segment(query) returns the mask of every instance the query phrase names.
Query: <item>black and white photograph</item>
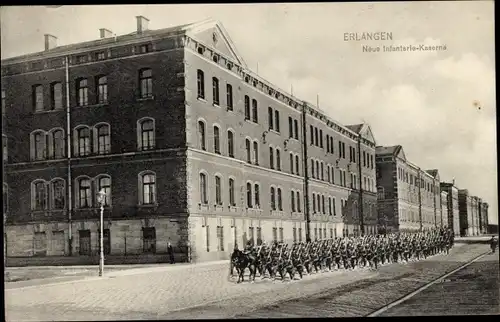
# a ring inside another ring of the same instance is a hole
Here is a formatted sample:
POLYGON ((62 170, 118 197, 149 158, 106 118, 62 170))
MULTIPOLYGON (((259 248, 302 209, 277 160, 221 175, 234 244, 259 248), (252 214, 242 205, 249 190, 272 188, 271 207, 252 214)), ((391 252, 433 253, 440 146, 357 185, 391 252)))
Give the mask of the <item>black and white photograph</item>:
POLYGON ((500 315, 494 2, 490 1, 396 1, 386 2, 118 4, 114 5, 9 5, 0 7, 1 49, 4 312, 6 321, 65 321, 310 318, 500 315))

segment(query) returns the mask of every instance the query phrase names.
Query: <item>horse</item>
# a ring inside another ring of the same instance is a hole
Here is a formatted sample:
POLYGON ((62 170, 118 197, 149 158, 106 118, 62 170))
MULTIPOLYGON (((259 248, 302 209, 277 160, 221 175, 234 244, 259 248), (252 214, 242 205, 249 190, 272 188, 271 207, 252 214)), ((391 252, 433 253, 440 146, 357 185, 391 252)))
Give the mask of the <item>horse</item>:
POLYGON ((235 250, 231 258, 232 263, 234 267, 236 267, 238 274, 238 279, 237 283, 244 282, 244 274, 247 267, 250 272, 249 278, 251 281, 255 281, 256 274, 257 268, 255 263, 256 259, 252 257, 248 254, 246 254, 239 250, 235 250))

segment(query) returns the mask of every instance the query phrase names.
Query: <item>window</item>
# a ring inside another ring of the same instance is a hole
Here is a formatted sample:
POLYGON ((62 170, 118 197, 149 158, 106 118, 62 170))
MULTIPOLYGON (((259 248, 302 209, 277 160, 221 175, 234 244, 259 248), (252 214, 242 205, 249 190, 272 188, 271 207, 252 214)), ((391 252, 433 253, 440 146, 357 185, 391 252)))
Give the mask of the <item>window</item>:
POLYGON ((273 233, 272 231, 273 235, 273 242, 276 243, 277 243, 278 239, 277 234, 277 227, 273 227, 273 233))
POLYGON ((302 228, 298 228, 298 234, 299 242, 302 242, 302 228))
POLYGON ((152 75, 152 70, 150 69, 144 69, 139 72, 140 96, 140 98, 150 98, 154 95, 152 95, 153 90, 152 75))
POLYGON ((141 176, 142 182, 142 204, 147 205, 151 205, 156 203, 156 181, 155 174, 150 173, 146 173, 141 176))
POLYGON ((82 127, 77 130, 77 155, 80 156, 85 156, 90 155, 91 150, 90 139, 90 132, 89 128, 85 127, 82 127))
POLYGON ((321 180, 324 180, 324 165, 322 161, 320 165, 321 166, 320 170, 321 174, 321 180))
POLYGON ((297 199, 297 212, 299 212, 300 214, 301 210, 301 205, 300 192, 297 191, 296 196, 297 196, 296 201, 297 199))
POLYGON ((296 120, 294 120, 294 135, 295 139, 299 140, 298 139, 298 121, 296 120))
POLYGON ((207 252, 210 252, 210 232, 209 225, 207 225, 205 226, 206 232, 206 246, 207 252))
POLYGON ((344 171, 342 172, 343 180, 343 185, 346 186, 346 172, 344 171))
POLYGON ((294 212, 296 211, 295 204, 295 193, 292 189, 291 194, 291 211, 294 212))
POLYGON ((97 150, 98 154, 106 154, 110 153, 110 132, 109 125, 105 124, 104 124, 97 126, 97 150))
POLYGON ((315 163, 314 160, 311 159, 311 170, 312 178, 315 178, 315 169, 314 171, 315 167, 315 163))
POLYGON ((204 73, 202 70, 198 69, 197 72, 197 97, 201 99, 205 99, 205 90, 204 77, 204 73))
POLYGON ((255 204, 255 205, 258 209, 260 206, 260 192, 259 185, 257 184, 255 184, 254 187, 255 204))
POLYGON ((297 241, 297 228, 294 227, 292 231, 293 237, 293 242, 296 243, 297 241))
POLYGON ((142 228, 143 246, 143 252, 146 253, 156 253, 156 232, 155 227, 144 227, 142 228))
POLYGON ((152 49, 152 45, 150 44, 142 44, 144 45, 140 45, 139 50, 140 53, 147 53, 151 51, 152 49))
POLYGON ((324 214, 326 213, 325 208, 325 199, 324 195, 321 195, 321 203, 322 213, 324 214))
POLYGON ((64 134, 63 130, 59 129, 56 130, 52 131, 53 132, 49 134, 49 157, 57 159, 63 157, 65 153, 65 141, 64 134))
POLYGON ((203 121, 199 121, 198 124, 198 128, 200 144, 200 148, 205 151, 206 149, 206 145, 205 128, 205 124, 203 121))
POLYGON ((366 153, 367 152, 363 151, 363 166, 366 167, 366 153))
POLYGON ((252 187, 251 183, 247 183, 247 208, 252 208, 252 187))
POLYGON ((316 228, 314 228, 314 239, 317 240, 318 238, 318 229, 316 228))
POLYGON ((215 77, 212 78, 213 96, 213 104, 216 105, 220 105, 219 94, 219 80, 215 77))
POLYGON ((256 99, 252 99, 252 119, 254 123, 258 123, 258 105, 256 99))
POLYGON ((330 147, 330 151, 333 155, 334 151, 334 142, 333 137, 330 137, 330 145, 331 145, 330 147))
POLYGON ((330 137, 327 133, 326 137, 327 153, 330 153, 330 141, 329 139, 330 137))
POLYGON ((62 93, 62 85, 60 82, 56 82, 51 84, 51 106, 53 110, 63 109, 62 108, 62 98, 63 100, 62 93))
POLYGON ((254 156, 254 164, 258 165, 259 163, 258 145, 258 142, 256 141, 253 142, 254 156))
POLYGON ((296 170, 296 174, 299 175, 300 175, 300 173, 299 168, 300 170, 299 156, 297 155, 295 156, 296 170))
POLYGON ((269 155, 270 169, 274 169, 274 151, 272 147, 269 147, 269 155))
POLYGON ((321 129, 319 131, 320 148, 323 148, 323 133, 321 129))
POLYGON ((154 135, 155 131, 154 120, 152 119, 146 118, 148 119, 143 119, 138 122, 140 131, 139 132, 140 137, 139 138, 139 149, 142 150, 149 150, 154 149, 155 143, 154 135))
POLYGON ((260 245, 258 246, 262 245, 262 232, 261 227, 257 227, 257 245, 260 245))
POLYGON ((269 130, 273 130, 274 129, 273 120, 273 109, 270 107, 268 107, 268 116, 269 130))
POLYGON ((218 247, 217 251, 224 251, 224 240, 223 227, 221 226, 217 226, 217 231, 218 247))
POLYGON ((328 182, 331 182, 330 167, 331 166, 327 165, 327 178, 328 182))
POLYGON ((318 128, 314 128, 315 132, 314 145, 319 146, 319 135, 318 128))
POLYGON ((274 123, 275 127, 275 131, 277 132, 280 132, 280 118, 279 111, 277 110, 274 111, 275 117, 275 125, 274 123))
POLYGON ((277 189, 278 201, 278 210, 281 211, 283 210, 282 203, 282 192, 280 188, 277 189))
POLYGON ((250 99, 248 95, 245 95, 244 99, 245 109, 245 120, 250 120, 250 99))
POLYGON ((377 189, 377 195, 378 199, 385 199, 385 195, 384 188, 380 186, 377 189))
POLYGON ((228 153, 229 157, 233 157, 234 159, 234 135, 232 131, 228 130, 227 134, 228 140, 228 153))
POLYGON ((40 131, 33 133, 33 159, 36 160, 42 160, 45 158, 46 148, 45 150, 46 137, 44 132, 40 131))
POLYGON ((246 139, 246 145, 247 161, 249 163, 251 163, 251 143, 249 139, 246 139))
POLYGON ((97 191, 99 191, 103 190, 105 193, 103 204, 105 206, 110 206, 111 196, 111 178, 108 176, 101 176, 97 181, 97 191))
POLYGON ((273 187, 270 188, 271 200, 271 208, 272 210, 276 210, 276 203, 275 188, 273 187))
POLYGON ((289 137, 292 138, 293 138, 293 119, 290 117, 288 117, 289 127, 289 137))
POLYGON ((222 200, 221 191, 221 179, 219 176, 215 176, 216 194, 216 205, 221 205, 223 204, 222 200))
POLYGON ((41 180, 37 181, 32 184, 32 210, 38 211, 41 210, 45 210, 47 205, 46 203, 47 199, 47 187, 45 182, 41 180))
POLYGON ((293 174, 294 172, 294 157, 292 153, 290 153, 290 173, 293 174))
POLYGON ((78 207, 81 208, 88 208, 92 206, 92 200, 91 183, 90 179, 86 178, 82 178, 78 180, 77 179, 78 185, 78 207))
MULTIPOLYGON (((322 240, 322 230, 323 229, 319 228, 319 240, 322 240)), ((315 229, 317 229, 316 227, 315 229)))
POLYGON ((95 59, 97 60, 101 60, 105 59, 105 53, 103 52, 99 52, 95 53, 95 59))
POLYGON ((278 149, 276 149, 276 169, 279 171, 281 171, 281 163, 280 150, 278 149))
POLYGON ((220 149, 220 135, 219 128, 216 126, 213 127, 214 135, 214 152, 218 154, 221 154, 220 149))
POLYGON ((314 145, 314 128, 311 124, 310 126, 310 142, 311 140, 310 144, 313 145, 314 145))
POLYGON ((253 246, 254 244, 254 227, 249 227, 249 232, 248 237, 249 235, 249 239, 251 242, 253 246))
POLYGON ((235 184, 234 179, 230 178, 229 181, 229 202, 230 206, 236 206, 235 199, 235 184))
POLYGON ((319 171, 320 169, 319 165, 319 161, 316 160, 316 178, 319 179, 320 179, 319 171))
POLYGON ((231 111, 233 110, 233 96, 232 85, 228 84, 226 86, 227 97, 226 98, 227 109, 231 111))
POLYGON ((331 216, 333 214, 332 209, 332 198, 330 197, 328 197, 328 202, 329 206, 328 210, 329 208, 328 214, 331 216))
POLYGON ((43 95, 43 86, 41 85, 36 85, 34 86, 33 87, 33 103, 35 111, 42 111, 44 110, 43 95))
POLYGON ((199 176, 200 180, 200 200, 202 204, 208 204, 207 187, 207 185, 206 174, 202 173, 201 172, 199 176))
POLYGON ((97 78, 97 103, 99 104, 103 104, 107 102, 108 100, 108 95, 107 78, 106 76, 102 76, 97 78))
POLYGON ((281 243, 283 243, 284 239, 284 230, 281 226, 279 229, 279 238, 281 243))
POLYGON ((87 55, 79 55, 75 57, 77 58, 76 59, 77 63, 83 63, 87 62, 87 57, 88 59, 87 55))
POLYGON ((88 83, 87 79, 81 79, 77 80, 77 105, 80 106, 87 106, 88 104, 88 83))

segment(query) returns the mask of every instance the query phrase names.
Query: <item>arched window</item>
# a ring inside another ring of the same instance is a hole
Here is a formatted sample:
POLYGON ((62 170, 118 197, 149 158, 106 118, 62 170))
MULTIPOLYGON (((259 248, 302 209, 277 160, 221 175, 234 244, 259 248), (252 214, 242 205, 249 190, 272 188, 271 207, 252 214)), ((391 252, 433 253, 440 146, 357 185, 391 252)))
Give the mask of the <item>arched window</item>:
POLYGON ((216 105, 220 105, 219 92, 219 80, 215 77, 212 78, 213 90, 213 104, 216 105))
POLYGON ((273 111, 272 107, 269 106, 268 109, 268 125, 270 130, 273 130, 274 129, 273 118, 273 111))
POLYGON ((91 151, 90 134, 90 130, 87 126, 83 126, 76 129, 76 155, 79 156, 86 156, 90 155, 91 151))
POLYGON ((46 155, 46 135, 44 131, 39 130, 32 133, 32 159, 35 160, 41 160, 45 159, 46 155))
POLYGON ((326 213, 325 208, 325 199, 324 195, 321 195, 321 201, 322 213, 324 214, 326 213))
POLYGON ((221 185, 222 185, 221 181, 221 177, 216 175, 215 178, 216 201, 216 205, 221 205, 223 204, 222 199, 222 189, 221 185))
POLYGON ((151 205, 156 203, 156 176, 154 173, 147 171, 149 172, 143 172, 139 174, 140 194, 140 204, 147 205, 151 205))
POLYGON ((64 157, 65 153, 65 142, 64 131, 61 129, 55 129, 50 132, 48 137, 49 147, 49 157, 52 158, 56 159, 64 157))
POLYGON ((92 193, 91 182, 90 178, 84 177, 76 179, 77 183, 78 195, 77 204, 79 208, 88 208, 92 206, 92 193))
POLYGON ((275 129, 276 132, 280 132, 280 118, 279 111, 277 110, 274 111, 275 117, 274 123, 275 129))
POLYGON ((290 173, 293 174, 294 172, 294 158, 293 153, 290 153, 289 155, 290 159, 290 163, 289 165, 290 169, 290 173))
POLYGON ((251 183, 248 182, 246 186, 247 192, 247 206, 248 208, 252 208, 252 187, 251 183))
POLYGON ((226 98, 227 110, 230 111, 234 110, 233 109, 233 96, 232 85, 228 84, 227 83, 226 88, 227 93, 226 98))
POLYGON ((315 162, 312 158, 311 160, 311 170, 312 178, 315 178, 315 162))
POLYGON ((295 157, 295 164, 296 174, 299 175, 300 175, 300 166, 299 157, 297 154, 295 157))
POLYGON ((294 135, 295 139, 299 140, 298 139, 298 121, 296 120, 294 120, 294 135))
POLYGON ((324 165, 322 161, 320 165, 321 166, 320 170, 321 176, 321 180, 324 180, 324 165))
POLYGON ((87 79, 81 79, 77 80, 77 105, 80 106, 87 106, 88 104, 88 83, 87 79))
POLYGON ((152 91, 153 93, 153 89, 152 70, 150 69, 143 69, 139 71, 140 96, 140 98, 149 98, 153 96, 152 91))
POLYGON ((259 157, 258 142, 256 141, 253 142, 254 158, 254 164, 257 165, 259 164, 259 157))
POLYGON ((236 205, 235 198, 235 183, 234 179, 230 178, 229 181, 229 202, 230 206, 234 206, 236 205))
POLYGON ((281 171, 281 161, 280 150, 278 149, 276 149, 276 169, 279 171, 281 171))
POLYGON ((276 210, 276 205, 275 188, 273 187, 270 188, 271 200, 271 208, 272 210, 276 210))
POLYGON ((295 193, 292 189, 291 192, 291 211, 294 212, 296 211, 295 197, 295 193))
POLYGON ((229 157, 233 157, 234 159, 234 135, 232 131, 228 130, 227 132, 228 148, 228 153, 229 157))
POLYGON ((98 124, 96 127, 96 139, 95 146, 97 149, 97 153, 101 155, 110 153, 110 126, 107 124, 98 124))
POLYGON ((246 146, 247 162, 250 163, 251 163, 251 143, 249 139, 246 139, 245 144, 246 142, 246 146))
POLYGON ((255 205, 258 209, 260 206, 260 189, 259 184, 255 184, 254 187, 254 195, 255 205))
POLYGON ((316 160, 316 179, 320 179, 319 171, 320 169, 319 165, 319 161, 316 160))
POLYGON ((62 179, 54 179, 51 183, 50 190, 51 188, 51 208, 55 210, 60 210, 64 209, 65 205, 65 181, 62 179))
POLYGON ((198 69, 197 72, 197 97, 201 99, 204 99, 205 97, 205 90, 204 77, 204 73, 202 70, 198 69))
POLYGON ((206 151, 206 141, 205 128, 205 124, 202 120, 198 121, 198 131, 200 148, 205 151, 206 151))
POLYGON ((250 120, 250 113, 251 115, 250 106, 250 99, 248 95, 245 95, 244 99, 245 111, 245 120, 250 120))
POLYGON ((274 149, 271 147, 269 147, 269 155, 270 169, 274 169, 274 149))
POLYGON ((313 205, 312 203, 313 209, 313 213, 316 213, 316 194, 314 193, 312 193, 312 197, 313 205))
POLYGON ((282 193, 281 188, 279 188, 277 189, 278 201, 278 210, 281 211, 283 210, 282 203, 282 193))
POLYGON ((97 189, 96 193, 102 191, 104 191, 105 195, 104 197, 103 204, 105 206, 110 206, 111 202, 111 179, 108 175, 105 175, 98 177, 96 181, 97 185, 97 189))
POLYGON ((256 123, 258 123, 258 105, 256 99, 252 99, 252 121, 256 123))
POLYGON ((201 173, 199 174, 200 186, 200 200, 202 204, 208 204, 207 185, 207 177, 205 173, 201 173))
POLYGON ((155 123, 153 119, 149 118, 143 118, 138 121, 138 144, 139 150, 150 150, 154 149, 155 145, 155 123))
POLYGON ((214 152, 217 154, 221 154, 220 147, 220 131, 218 126, 214 126, 213 128, 214 134, 214 152))
POLYGON ((300 193, 298 190, 296 193, 297 206, 297 210, 300 214, 301 210, 301 204, 300 193))
POLYGON ((46 210, 47 208, 47 185, 45 181, 41 180, 37 180, 32 183, 31 189, 32 191, 32 210, 37 211, 46 210))
POLYGON ((107 103, 108 99, 108 92, 107 77, 105 76, 101 76, 97 78, 97 103, 99 104, 103 104, 107 103))

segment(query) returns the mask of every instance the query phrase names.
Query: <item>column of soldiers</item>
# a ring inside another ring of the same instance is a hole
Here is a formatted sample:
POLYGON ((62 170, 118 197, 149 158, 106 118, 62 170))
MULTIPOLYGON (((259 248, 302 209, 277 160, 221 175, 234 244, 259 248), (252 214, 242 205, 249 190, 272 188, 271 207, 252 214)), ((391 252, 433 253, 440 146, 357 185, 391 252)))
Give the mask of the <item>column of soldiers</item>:
POLYGON ((250 240, 243 251, 239 250, 237 245, 231 257, 231 263, 230 274, 233 275, 235 268, 238 274, 238 283, 244 280, 244 274, 247 268, 250 272, 249 280, 254 281, 257 273, 263 278, 269 277, 274 281, 278 274, 283 281, 288 275, 292 281, 297 274, 302 280, 304 274, 318 273, 326 270, 339 269, 352 269, 369 266, 370 268, 377 269, 379 265, 420 260, 439 253, 448 253, 454 243, 454 236, 451 230, 437 228, 425 232, 405 233, 398 233, 382 235, 370 235, 354 237, 347 237, 319 240, 308 242, 295 242, 291 244, 274 242, 271 246, 264 243, 255 246, 250 240))

